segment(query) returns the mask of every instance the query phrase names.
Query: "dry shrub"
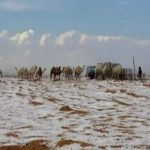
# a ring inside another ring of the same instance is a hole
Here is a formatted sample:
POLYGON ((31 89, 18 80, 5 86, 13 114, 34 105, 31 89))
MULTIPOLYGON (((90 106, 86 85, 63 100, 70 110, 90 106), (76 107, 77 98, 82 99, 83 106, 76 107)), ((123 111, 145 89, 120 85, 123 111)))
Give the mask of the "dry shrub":
POLYGON ((113 145, 109 147, 114 148, 116 149, 119 148, 119 149, 122 148, 122 145, 113 145))
POLYGON ((34 106, 42 105, 44 103, 35 101, 30 101, 30 104, 34 106))
POLYGON ((71 114, 83 115, 87 115, 88 113, 89 112, 78 110, 74 110, 71 114))
POLYGON ((113 121, 113 118, 107 118, 102 121, 106 123, 107 122, 113 121))
POLYGON ((11 146, 4 146, 0 147, 0 150, 50 150, 50 148, 48 148, 47 143, 46 141, 42 140, 37 140, 33 141, 23 146, 19 145, 21 146, 17 145, 11 146))
POLYGON ((107 148, 107 146, 99 146, 100 149, 102 150, 102 149, 106 150, 107 148))
POLYGON ((132 137, 128 137, 127 136, 126 140, 130 141, 134 139, 132 137))
POLYGON ((34 99, 37 97, 34 95, 32 94, 34 93, 30 93, 31 98, 34 99))
POLYGON ((86 115, 88 112, 80 110, 73 109, 68 106, 65 106, 61 108, 58 110, 65 112, 72 112, 70 114, 84 115, 86 115))
POLYGON ((76 133, 76 131, 72 129, 74 128, 70 126, 64 126, 61 128, 67 131, 67 132, 76 133))
POLYGON ((73 127, 66 126, 62 126, 63 129, 69 130, 73 127))
POLYGON ((25 125, 27 126, 22 126, 14 129, 21 129, 32 128, 34 126, 30 125, 25 125))
POLYGON ((118 100, 114 101, 121 105, 130 106, 130 104, 120 101, 116 101, 118 100))
POLYGON ((119 100, 114 97, 113 96, 112 100, 117 103, 121 105, 129 106, 131 105, 127 103, 119 100))
POLYGON ((49 114, 48 115, 40 117, 37 118, 40 119, 48 119, 50 117, 55 117, 53 115, 49 114))
POLYGON ((56 147, 62 147, 66 145, 76 144, 80 144, 81 148, 82 147, 94 146, 94 145, 89 143, 78 141, 71 140, 67 140, 61 139, 56 145, 56 147))
POLYGON ((146 123, 145 120, 132 120, 132 122, 137 123, 145 124, 146 123))
POLYGON ((107 93, 111 93, 114 94, 118 92, 114 89, 106 89, 105 92, 107 93))
POLYGON ((60 100, 56 98, 45 98, 50 102, 56 103, 61 101, 60 100))
POLYGON ((28 91, 31 91, 29 92, 34 91, 32 89, 28 88, 28 91))
POLYGON ((133 129, 137 127, 135 126, 126 126, 114 124, 115 125, 111 125, 114 127, 120 129, 133 129))
POLYGON ((74 110, 69 107, 69 106, 65 106, 59 109, 61 111, 71 111, 74 110))
POLYGON ((57 134, 57 137, 63 137, 65 135, 63 134, 57 134))
POLYGON ((126 89, 120 89, 121 94, 122 93, 126 93, 126 89))
POLYGON ((6 136, 11 137, 18 138, 20 136, 18 134, 20 133, 18 132, 13 131, 15 132, 10 132, 6 133, 6 136))
POLYGON ((129 130, 131 129, 127 130, 120 130, 121 133, 126 134, 134 135, 135 133, 134 134, 133 130, 129 130))
POLYGON ((123 115, 118 117, 120 119, 132 118, 132 116, 127 115, 123 115))
POLYGON ((147 98, 145 96, 139 95, 135 93, 131 92, 129 93, 128 91, 127 95, 138 98, 147 98))
POLYGON ((26 96, 27 95, 19 92, 17 92, 16 95, 22 97, 26 96))
POLYGON ((96 129, 95 131, 102 133, 108 133, 108 130, 107 130, 103 128, 104 129, 96 129))
POLYGON ((138 150, 136 149, 143 150, 150 150, 150 145, 148 144, 146 145, 138 145, 134 146, 134 149, 138 150))
POLYGON ((150 83, 144 83, 143 86, 150 87, 150 83))

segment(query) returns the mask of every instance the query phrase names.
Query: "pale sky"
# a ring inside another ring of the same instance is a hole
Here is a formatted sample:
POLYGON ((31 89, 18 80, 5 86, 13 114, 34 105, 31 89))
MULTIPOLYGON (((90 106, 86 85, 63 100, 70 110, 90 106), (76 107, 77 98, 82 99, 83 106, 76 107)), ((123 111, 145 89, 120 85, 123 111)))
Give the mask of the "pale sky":
POLYGON ((36 64, 49 68, 54 65, 69 65, 73 66, 80 65, 93 65, 99 62, 111 61, 120 63, 126 67, 132 67, 132 56, 135 56, 136 66, 141 66, 144 71, 150 71, 150 8, 150 0, 1 0, 0 3, 0 68, 6 72, 10 72, 14 71, 14 67, 29 66, 36 64))

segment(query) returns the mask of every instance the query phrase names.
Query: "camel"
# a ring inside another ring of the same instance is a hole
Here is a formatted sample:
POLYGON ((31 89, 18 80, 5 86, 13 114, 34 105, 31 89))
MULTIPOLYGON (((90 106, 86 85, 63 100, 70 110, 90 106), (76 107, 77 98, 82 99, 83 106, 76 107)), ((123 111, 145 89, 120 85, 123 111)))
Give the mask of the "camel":
POLYGON ((15 69, 17 72, 18 79, 19 78, 24 79, 24 67, 22 67, 18 69, 17 68, 16 66, 15 69))
POLYGON ((28 74, 28 69, 26 68, 24 68, 24 78, 27 79, 28 79, 29 75, 28 74))
POLYGON ((56 78, 57 76, 60 81, 61 72, 62 74, 61 66, 57 67, 55 67, 53 66, 50 71, 50 77, 51 81, 53 79, 55 82, 56 78))
POLYGON ((104 79, 109 79, 113 77, 113 73, 112 72, 113 68, 119 65, 122 66, 118 63, 115 63, 107 62, 103 64, 104 68, 103 66, 103 75, 104 79))
POLYGON ((120 65, 116 65, 118 66, 113 67, 112 71, 112 75, 113 79, 120 80, 124 79, 123 78, 123 67, 120 65))
POLYGON ((18 79, 19 78, 24 79, 28 79, 28 69, 23 67, 22 67, 18 69, 17 68, 16 66, 15 69, 17 72, 18 79))
POLYGON ((83 68, 79 66, 77 66, 74 70, 74 75, 76 80, 80 80, 80 78, 84 68, 83 68))
POLYGON ((36 72, 36 76, 38 79, 39 80, 43 79, 42 78, 43 73, 46 71, 46 68, 43 69, 43 71, 41 67, 39 67, 36 72))
POLYGON ((56 73, 56 68, 53 66, 50 71, 50 79, 52 80, 53 77, 54 79, 55 80, 56 75, 55 71, 56 73))
POLYGON ((35 74, 36 74, 36 72, 38 68, 36 65, 31 67, 30 66, 29 73, 29 79, 33 79, 35 74))
POLYGON ((103 80, 104 79, 103 70, 103 64, 98 64, 100 65, 97 65, 96 69, 95 76, 97 80, 103 80))
POLYGON ((73 69, 69 66, 65 66, 67 67, 63 67, 63 72, 65 76, 66 80, 73 80, 73 69))
POLYGON ((111 62, 107 62, 105 63, 104 64, 103 71, 104 79, 112 78, 111 77, 112 70, 111 66, 111 62))

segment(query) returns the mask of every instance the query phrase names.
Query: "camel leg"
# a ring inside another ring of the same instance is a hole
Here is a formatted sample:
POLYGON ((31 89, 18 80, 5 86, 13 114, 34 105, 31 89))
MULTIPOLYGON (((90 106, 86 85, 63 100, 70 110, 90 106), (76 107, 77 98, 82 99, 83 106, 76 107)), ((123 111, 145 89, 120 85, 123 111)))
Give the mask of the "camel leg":
POLYGON ((59 75, 59 82, 60 80, 60 73, 59 75))
POLYGON ((52 72, 50 75, 50 80, 52 81, 53 76, 52 72))

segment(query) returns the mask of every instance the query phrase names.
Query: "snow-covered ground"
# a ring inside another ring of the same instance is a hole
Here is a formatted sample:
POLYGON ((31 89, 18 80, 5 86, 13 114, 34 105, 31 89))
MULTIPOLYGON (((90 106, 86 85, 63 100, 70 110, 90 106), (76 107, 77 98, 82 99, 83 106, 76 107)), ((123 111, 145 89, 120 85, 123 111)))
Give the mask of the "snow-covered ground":
POLYGON ((36 139, 44 139, 48 141, 49 146, 55 149, 71 150, 84 149, 94 150, 99 149, 150 149, 150 79, 144 82, 138 81, 106 81, 84 80, 77 82, 65 82, 67 81, 53 82, 49 81, 49 79, 45 79, 41 82, 23 81, 13 78, 2 78, 0 82, 0 145, 23 144, 36 139))

